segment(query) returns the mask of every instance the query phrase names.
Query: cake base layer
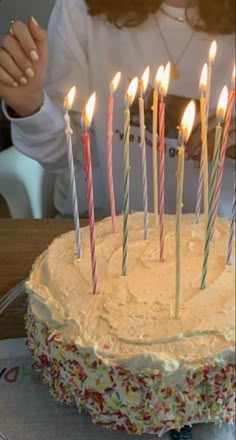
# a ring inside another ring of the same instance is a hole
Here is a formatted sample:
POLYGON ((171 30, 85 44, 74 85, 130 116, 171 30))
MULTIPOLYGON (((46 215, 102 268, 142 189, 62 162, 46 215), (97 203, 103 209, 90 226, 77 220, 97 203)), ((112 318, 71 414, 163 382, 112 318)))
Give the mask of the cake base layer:
POLYGON ((90 413, 94 422, 110 429, 125 430, 132 434, 148 433, 161 435, 171 429, 178 429, 187 424, 214 422, 231 422, 234 417, 235 382, 234 375, 235 353, 235 326, 234 298, 235 290, 234 267, 235 255, 232 256, 232 266, 225 266, 230 222, 225 219, 217 219, 214 237, 211 246, 206 290, 200 289, 204 246, 204 222, 196 225, 194 216, 183 214, 181 243, 182 255, 180 320, 174 318, 175 290, 175 216, 165 216, 165 262, 160 262, 159 233, 153 216, 149 215, 149 240, 143 240, 143 213, 131 214, 129 221, 128 272, 126 277, 121 277, 123 217, 117 219, 117 234, 111 234, 111 219, 106 219, 96 225, 96 248, 98 268, 99 295, 92 295, 90 244, 88 227, 82 230, 83 257, 78 261, 75 256, 75 235, 73 231, 56 239, 36 261, 27 284, 29 303, 26 324, 28 336, 27 344, 35 359, 39 370, 52 395, 58 400, 77 407, 90 413))
POLYGON ((199 368, 187 370, 181 386, 173 383, 172 386, 167 386, 166 374, 160 371, 154 371, 148 374, 144 371, 135 374, 117 365, 108 365, 94 354, 85 350, 80 350, 73 344, 64 344, 59 334, 55 333, 49 336, 47 327, 36 319, 29 307, 27 320, 28 346, 36 362, 35 366, 41 374, 42 379, 47 385, 52 396, 60 402, 78 407, 79 411, 84 410, 90 414, 94 423, 112 430, 126 431, 131 434, 140 434, 145 433, 162 435, 171 429, 179 429, 185 425, 191 425, 195 423, 224 422, 230 423, 234 420, 235 412, 235 387, 234 364, 206 364, 199 368))

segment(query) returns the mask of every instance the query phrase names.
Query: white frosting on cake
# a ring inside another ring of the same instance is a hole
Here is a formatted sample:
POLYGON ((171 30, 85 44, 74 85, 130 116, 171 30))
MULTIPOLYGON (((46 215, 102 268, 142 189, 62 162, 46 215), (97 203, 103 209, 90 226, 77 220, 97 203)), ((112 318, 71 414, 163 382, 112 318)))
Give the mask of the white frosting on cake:
POLYGON ((178 321, 174 318, 175 294, 175 217, 165 215, 165 263, 159 262, 159 229, 154 227, 154 217, 150 215, 149 240, 143 241, 143 213, 129 215, 128 276, 121 277, 122 255, 122 236, 123 220, 122 216, 117 218, 118 232, 114 236, 111 232, 111 220, 107 219, 96 224, 96 248, 98 267, 99 295, 92 295, 89 228, 82 229, 82 248, 83 256, 81 260, 75 259, 75 235, 73 231, 63 235, 55 240, 43 254, 37 259, 27 284, 30 304, 33 314, 47 326, 50 331, 58 330, 65 342, 74 342, 82 349, 94 351, 108 363, 113 362, 133 370, 156 369, 171 373, 200 365, 204 362, 234 362, 235 334, 234 325, 235 311, 234 304, 235 282, 235 255, 232 256, 232 266, 225 266, 229 228, 229 220, 218 218, 211 247, 206 290, 200 290, 202 270, 204 242, 204 232, 203 221, 196 226, 193 215, 182 215, 182 284, 181 317, 178 321))

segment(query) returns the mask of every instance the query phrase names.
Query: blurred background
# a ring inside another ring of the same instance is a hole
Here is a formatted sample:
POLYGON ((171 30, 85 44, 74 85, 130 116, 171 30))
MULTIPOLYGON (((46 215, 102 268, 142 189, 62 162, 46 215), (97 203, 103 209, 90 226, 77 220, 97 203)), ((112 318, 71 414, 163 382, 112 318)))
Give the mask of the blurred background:
POLYGON ((19 19, 24 20, 28 16, 33 15, 42 26, 46 27, 47 25, 50 12, 56 0, 0 0, 0 34, 3 34, 9 31, 9 24, 12 19, 19 19))

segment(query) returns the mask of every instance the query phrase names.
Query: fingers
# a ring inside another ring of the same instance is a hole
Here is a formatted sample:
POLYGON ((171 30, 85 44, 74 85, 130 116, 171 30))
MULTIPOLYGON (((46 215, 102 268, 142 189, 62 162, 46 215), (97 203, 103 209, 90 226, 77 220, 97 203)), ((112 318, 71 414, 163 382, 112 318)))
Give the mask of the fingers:
POLYGON ((32 16, 28 18, 27 23, 29 29, 35 41, 36 40, 38 42, 45 41, 46 37, 46 33, 44 29, 40 27, 38 23, 34 17, 32 16))
POLYGON ((0 46, 0 81, 2 84, 16 86, 16 84, 26 86, 29 81, 35 77, 37 71, 40 72, 44 69, 47 61, 47 55, 46 32, 39 26, 35 20, 31 16, 26 24, 19 21, 15 21, 11 23, 11 33, 2 38, 0 46))
MULTIPOLYGON (((34 77, 34 68, 31 61, 27 57, 19 45, 18 41, 14 37, 10 35, 6 35, 2 41, 2 49, 4 49, 0 51, 0 63, 9 74, 17 81, 21 78, 25 78, 25 79, 34 77)), ((26 84, 25 80, 22 84, 26 84)))
POLYGON ((34 18, 35 17, 29 17, 27 21, 27 25, 30 32, 37 46, 38 51, 40 58, 43 63, 47 63, 47 34, 45 30, 41 28, 37 22, 34 18))
POLYGON ((25 75, 18 67, 14 61, 9 54, 5 50, 1 50, 0 53, 0 65, 2 72, 2 76, 0 76, 1 81, 4 82, 5 75, 3 74, 5 73, 9 76, 11 77, 12 81, 13 82, 11 83, 16 82, 20 84, 25 85, 29 82, 28 81, 25 75))
MULTIPOLYGON (((35 42, 33 37, 30 32, 29 28, 22 22, 18 21, 14 21, 14 22, 11 26, 12 31, 13 35, 12 37, 19 45, 22 51, 28 59, 34 61, 38 61, 39 59, 39 55, 36 43, 35 42)), ((5 37, 6 41, 7 37, 5 37)))
POLYGON ((9 75, 1 66, 0 69, 0 83, 2 83, 8 86, 17 87, 18 87, 18 83, 14 80, 14 78, 9 75))

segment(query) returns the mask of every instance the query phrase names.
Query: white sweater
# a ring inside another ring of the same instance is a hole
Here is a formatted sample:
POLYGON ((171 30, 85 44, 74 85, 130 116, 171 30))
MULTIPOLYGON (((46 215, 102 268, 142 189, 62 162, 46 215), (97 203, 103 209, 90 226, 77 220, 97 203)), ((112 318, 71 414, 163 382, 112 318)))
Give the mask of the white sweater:
MULTIPOLYGON (((55 204, 58 210, 65 214, 71 214, 71 200, 63 110, 63 99, 74 84, 78 87, 78 96, 73 106, 72 117, 74 154, 76 162, 80 214, 86 213, 87 207, 83 149, 80 124, 81 110, 94 90, 97 94, 97 102, 92 127, 92 146, 95 204, 97 216, 109 214, 109 206, 106 161, 107 106, 109 91, 109 84, 117 71, 122 71, 122 81, 115 95, 113 155, 114 181, 117 213, 121 211, 123 206, 123 143, 122 136, 124 129, 124 97, 130 78, 141 75, 148 64, 151 70, 149 93, 146 97, 147 104, 146 119, 148 186, 148 202, 149 210, 153 210, 152 181, 152 148, 150 148, 151 134, 151 90, 158 65, 167 63, 170 57, 161 37, 157 24, 153 16, 138 27, 119 30, 101 18, 92 18, 87 15, 86 7, 83 0, 57 0, 49 24, 50 61, 45 92, 45 100, 40 112, 30 117, 19 119, 11 119, 13 140, 17 149, 40 162, 47 169, 60 174, 56 185, 55 204)), ((199 99, 199 80, 202 67, 207 58, 210 45, 213 37, 203 33, 194 33, 187 24, 174 21, 159 11, 156 16, 170 53, 180 72, 180 79, 170 82, 169 94, 199 99)), ((224 84, 230 86, 235 50, 234 35, 216 37, 218 50, 213 69, 211 103, 211 108, 216 108, 220 92, 224 84)), ((133 107, 132 114, 132 123, 131 132, 133 140, 130 145, 130 210, 142 210, 142 190, 141 153, 138 140, 139 134, 137 106, 133 107)), ((176 159, 169 156, 169 147, 176 147, 176 141, 171 140, 167 142, 166 167, 166 183, 165 204, 166 212, 175 212, 176 177, 176 159)), ((184 211, 195 211, 196 195, 199 170, 195 169, 193 161, 187 161, 185 165, 184 196, 184 211)), ((222 190, 220 213, 224 215, 230 215, 233 192, 233 181, 234 161, 226 160, 222 190)), ((184 9, 169 7, 170 13, 174 15, 184 15, 184 9)))

